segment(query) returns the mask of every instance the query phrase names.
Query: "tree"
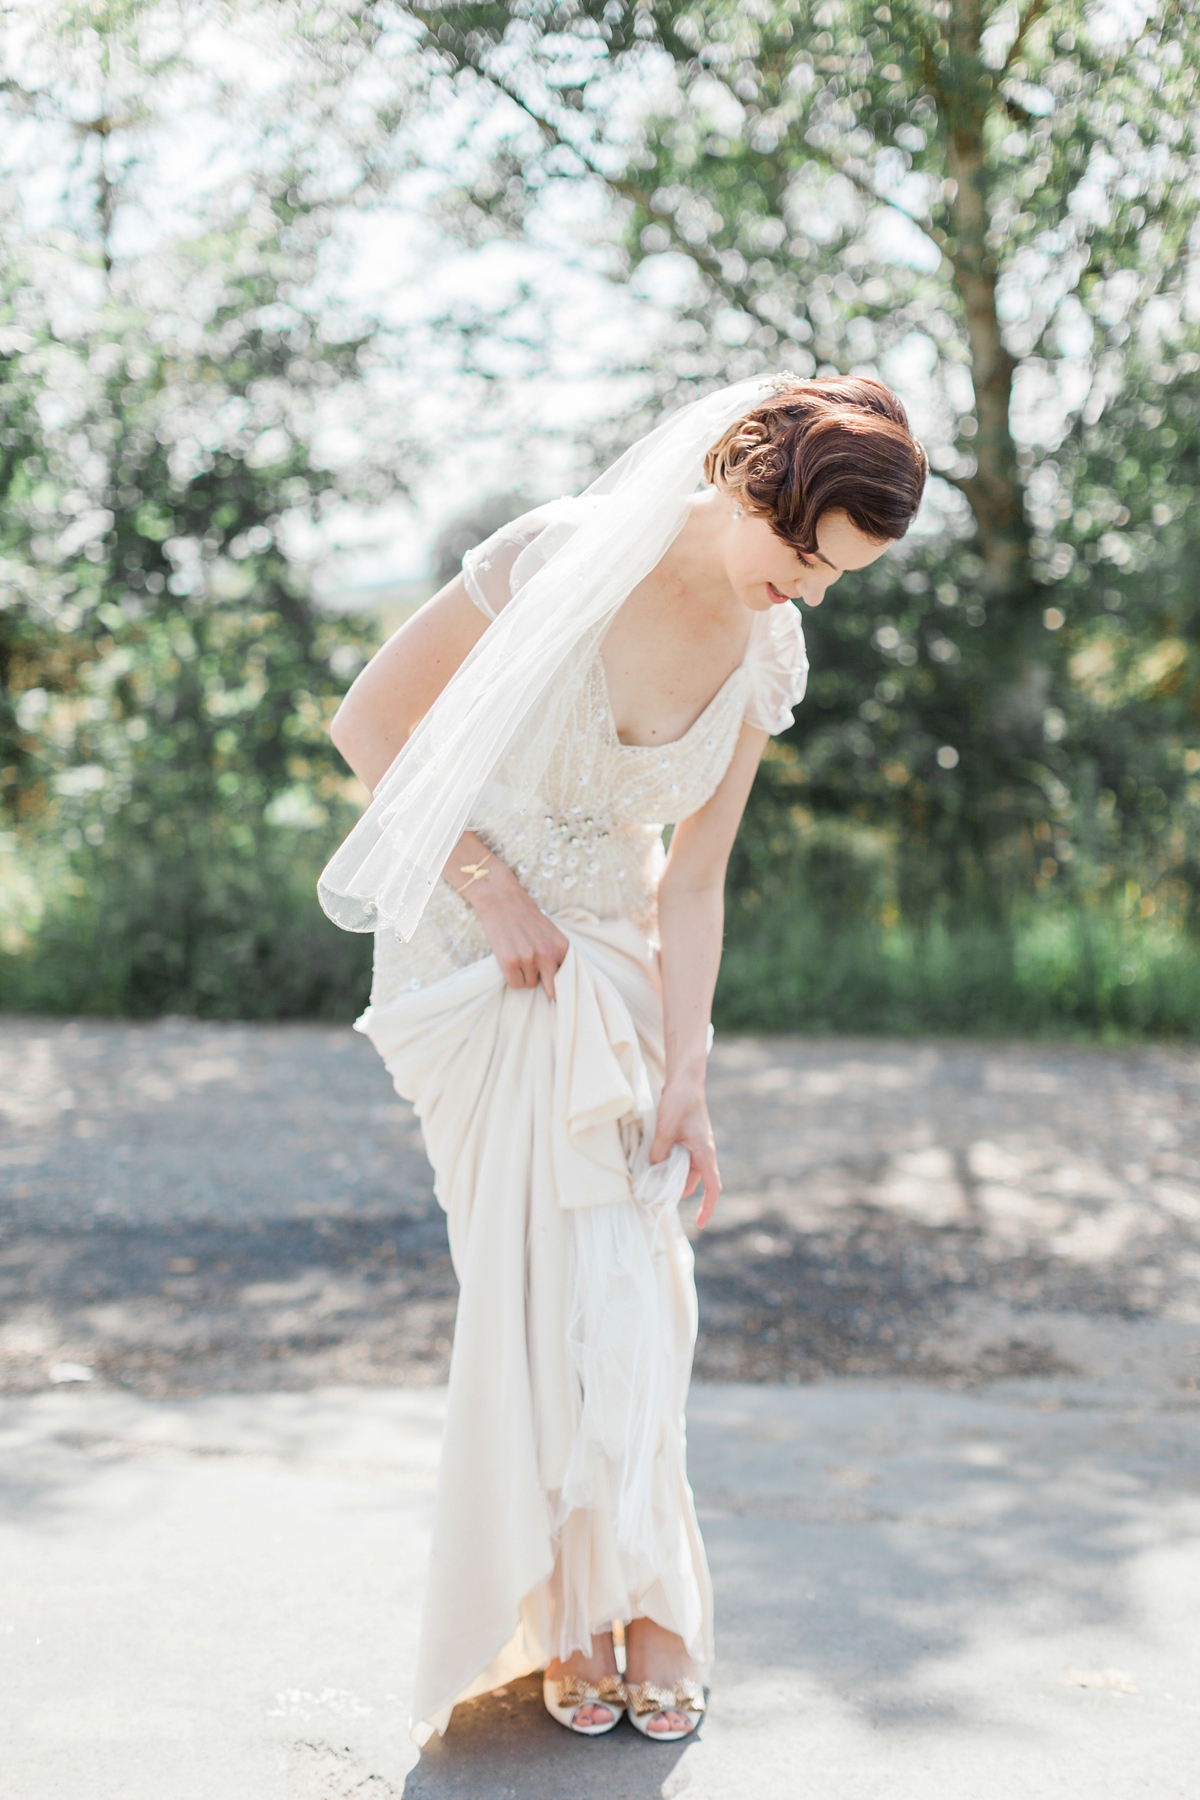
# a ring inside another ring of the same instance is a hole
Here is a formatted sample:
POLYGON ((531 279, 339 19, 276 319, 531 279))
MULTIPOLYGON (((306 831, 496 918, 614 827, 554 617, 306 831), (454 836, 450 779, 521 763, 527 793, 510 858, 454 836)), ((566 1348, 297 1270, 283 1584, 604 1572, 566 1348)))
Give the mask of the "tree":
POLYGON ((1186 646, 1196 635, 1195 603, 1179 589, 1130 595, 1130 575, 1195 552, 1186 518, 1168 544, 1152 539, 1154 509, 1187 510, 1136 490, 1143 457, 1153 454, 1164 487, 1190 463, 1183 436, 1164 459, 1146 393, 1171 387, 1174 411, 1191 405, 1195 328, 1188 310, 1200 33, 1194 0, 1116 13, 1066 0, 898 0, 758 0, 752 4, 572 0, 566 5, 420 7, 429 47, 466 86, 483 84, 508 107, 508 139, 458 198, 463 217, 518 231, 544 192, 575 181, 610 194, 620 280, 655 261, 691 267, 662 381, 674 394, 760 368, 876 368, 917 395, 916 420, 931 450, 942 533, 852 584, 813 623, 818 674, 787 765, 767 766, 758 797, 802 794, 819 811, 901 822, 907 896, 918 909, 955 886, 990 904, 1062 871, 1110 867, 1081 852, 1096 836, 1093 801, 1100 790, 1118 795, 1112 829, 1143 845, 1145 821, 1119 793, 1151 761, 1177 837, 1195 680, 1186 646), (1081 685, 1072 672, 1112 615, 1104 594, 1118 594, 1134 656, 1177 642, 1170 713, 1154 712, 1157 694, 1081 685), (1034 854, 1051 833, 1065 855, 1034 854))
POLYGON ((1198 206, 1191 170, 1200 40, 1193 3, 1150 8, 1133 38, 1092 7, 1044 0, 913 0, 873 8, 863 0, 783 0, 783 5, 571 4, 417 9, 440 56, 496 87, 536 128, 536 138, 517 138, 526 193, 490 190, 483 201, 494 214, 525 209, 528 186, 592 176, 622 204, 630 264, 670 251, 688 258, 704 285, 709 319, 724 302, 738 317, 719 316, 718 341, 740 338, 763 360, 840 363, 882 360, 915 329, 927 338, 946 407, 933 443, 946 476, 971 502, 987 588, 1003 589, 1018 577, 1027 547, 1012 421, 1013 370, 1031 355, 1061 362, 1060 333, 1088 302, 1098 368, 1106 347, 1126 340, 1128 301, 1179 292, 1179 258, 1198 206), (640 73, 660 99, 669 56, 669 106, 629 127, 628 112, 612 126, 614 81, 640 73), (1003 330, 997 300, 1028 315, 1003 330))
MULTIPOLYGON (((311 65, 289 89, 287 114, 260 120, 257 166, 191 200, 191 213, 161 228, 147 215, 162 142, 150 130, 178 97, 186 19, 159 5, 57 10, 54 34, 34 43, 7 82, 6 109, 32 123, 42 151, 62 150, 63 198, 54 231, 28 232, 14 195, 5 234, 12 254, 0 338, 6 407, 0 459, 5 525, 0 640, 3 801, 36 855, 54 838, 72 860, 49 907, 78 902, 62 931, 43 930, 43 956, 91 934, 94 967, 72 965, 73 1004, 199 1010, 302 1010, 337 1002, 363 958, 330 931, 312 967, 318 916, 310 886, 324 849, 352 821, 357 803, 325 729, 348 680, 373 646, 374 622, 331 617, 316 605, 301 540, 348 499, 376 503, 404 480, 404 438, 365 419, 374 352, 321 291, 320 256, 335 210, 371 184, 373 156, 395 123, 379 101, 356 146, 328 125, 352 84, 343 60, 332 102, 296 129, 315 78, 311 65), (335 424, 354 453, 323 448, 335 424)), ((359 21, 328 13, 308 47, 318 65, 372 50, 359 21)))

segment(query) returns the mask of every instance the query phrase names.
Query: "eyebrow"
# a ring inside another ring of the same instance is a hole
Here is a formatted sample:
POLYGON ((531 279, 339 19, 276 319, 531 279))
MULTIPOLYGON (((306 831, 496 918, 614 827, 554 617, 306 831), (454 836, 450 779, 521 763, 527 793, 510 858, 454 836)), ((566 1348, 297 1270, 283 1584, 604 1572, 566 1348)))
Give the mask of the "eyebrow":
POLYGON ((804 551, 800 552, 801 556, 811 556, 831 569, 835 567, 819 550, 815 549, 811 551, 804 551))

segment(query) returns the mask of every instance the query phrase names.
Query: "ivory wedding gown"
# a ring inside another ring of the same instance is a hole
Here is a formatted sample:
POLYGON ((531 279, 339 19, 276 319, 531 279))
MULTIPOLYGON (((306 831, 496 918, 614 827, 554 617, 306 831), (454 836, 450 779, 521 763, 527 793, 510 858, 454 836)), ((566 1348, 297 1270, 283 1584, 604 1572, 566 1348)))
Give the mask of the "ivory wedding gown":
MULTIPOLYGON (((556 996, 507 988, 473 909, 442 881, 411 943, 377 932, 371 1005, 359 1023, 420 1118, 460 1288, 430 1566, 412 1710, 417 1742, 445 1729, 454 1705, 581 1649, 615 1621, 647 1616, 682 1638, 703 1674, 712 1662, 712 1600, 707 1565, 685 1468, 684 1410, 696 1331, 693 1257, 677 1213, 689 1162, 681 1147, 657 1167, 647 1161, 665 1065, 654 906, 663 863, 662 822, 685 819, 708 800, 727 770, 743 720, 772 733, 786 728, 803 693, 807 668, 798 616, 791 605, 753 616, 747 655, 682 738, 659 746, 626 746, 618 739, 600 656, 595 657, 534 802, 493 782, 470 825, 566 934, 571 947, 556 979, 556 996)), ((508 574, 517 555, 555 514, 551 506, 517 520, 463 560, 467 591, 490 619, 509 598, 508 574)))

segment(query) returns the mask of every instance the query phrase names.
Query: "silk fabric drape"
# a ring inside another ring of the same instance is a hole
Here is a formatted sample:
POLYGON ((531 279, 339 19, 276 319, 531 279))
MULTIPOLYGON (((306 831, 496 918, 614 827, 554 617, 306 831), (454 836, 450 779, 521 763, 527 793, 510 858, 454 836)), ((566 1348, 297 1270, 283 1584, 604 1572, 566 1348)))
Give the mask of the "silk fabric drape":
POLYGON ((653 953, 632 924, 560 912, 571 947, 556 980, 556 998, 508 988, 493 956, 369 1010, 358 1025, 378 1048, 400 1094, 413 1102, 422 1124, 460 1290, 429 1578, 412 1709, 417 1742, 446 1727, 453 1705, 583 1646, 614 1618, 650 1617, 682 1636, 703 1670, 711 1663, 711 1587, 686 1473, 683 1415, 696 1329, 692 1255, 677 1215, 689 1159, 680 1148, 657 1167, 646 1158, 663 1071, 661 998, 653 953))

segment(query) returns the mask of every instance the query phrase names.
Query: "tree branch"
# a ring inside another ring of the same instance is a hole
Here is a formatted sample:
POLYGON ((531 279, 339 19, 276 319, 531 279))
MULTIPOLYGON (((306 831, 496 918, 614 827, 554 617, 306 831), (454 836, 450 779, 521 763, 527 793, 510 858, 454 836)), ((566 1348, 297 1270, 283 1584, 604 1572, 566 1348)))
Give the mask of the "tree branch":
POLYGON ((906 209, 880 192, 864 177, 855 173, 849 166, 849 157, 842 162, 834 152, 826 151, 803 139, 804 149, 837 173, 843 175, 862 193, 876 203, 887 206, 918 228, 944 256, 944 245, 938 242, 937 227, 926 225, 906 209))
POLYGON ((1029 31, 1045 11, 1046 0, 1032 0, 1023 20, 1020 23, 1017 35, 1005 59, 1002 72, 1006 72, 1022 51, 1029 31))
POLYGON ((91 120, 75 121, 72 128, 79 136, 96 135, 105 139, 115 131, 123 130, 148 119, 150 115, 143 109, 135 109, 122 116, 101 115, 91 120))
POLYGON ((744 295, 724 274, 719 255, 713 250, 690 243, 680 235, 673 215, 653 206, 649 194, 637 183, 605 171, 585 151, 562 132, 558 126, 505 80, 488 70, 474 57, 469 54, 459 59, 463 64, 511 101, 539 128, 550 145, 568 150, 578 158, 585 168, 617 195, 640 207, 668 230, 674 245, 701 268, 726 299, 744 311, 748 310, 744 295))

